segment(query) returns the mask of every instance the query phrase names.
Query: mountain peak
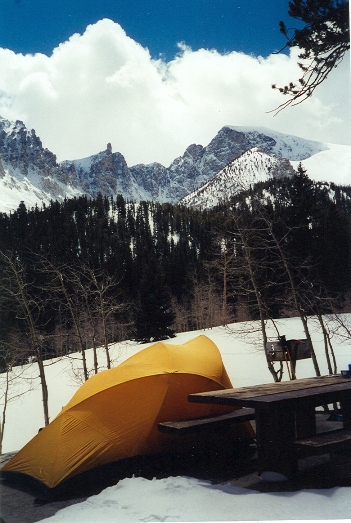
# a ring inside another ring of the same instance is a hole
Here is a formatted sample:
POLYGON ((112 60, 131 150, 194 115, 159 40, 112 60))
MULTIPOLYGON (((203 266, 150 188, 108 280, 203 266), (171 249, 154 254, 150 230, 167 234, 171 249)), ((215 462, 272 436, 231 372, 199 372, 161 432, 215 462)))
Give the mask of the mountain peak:
POLYGON ((222 129, 227 129, 233 132, 245 135, 247 139, 252 145, 252 147, 259 146, 260 141, 266 143, 268 147, 262 147, 267 151, 284 157, 291 161, 301 161, 306 159, 317 153, 327 149, 327 145, 323 143, 279 132, 265 127, 231 126, 226 126, 222 129))
POLYGON ((212 207, 242 191, 246 190, 252 185, 258 182, 267 180, 273 177, 277 177, 292 176, 295 172, 293 167, 287 159, 274 154, 269 154, 260 148, 255 147, 242 153, 241 155, 230 162, 211 179, 201 187, 182 199, 181 203, 185 205, 205 208, 212 207))

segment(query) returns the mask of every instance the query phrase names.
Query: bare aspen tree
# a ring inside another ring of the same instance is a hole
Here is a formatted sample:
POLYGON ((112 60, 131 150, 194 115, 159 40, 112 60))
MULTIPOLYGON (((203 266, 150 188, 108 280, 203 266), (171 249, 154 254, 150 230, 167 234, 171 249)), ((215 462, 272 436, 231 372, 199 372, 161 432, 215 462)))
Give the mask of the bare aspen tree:
MULTIPOLYGON (((279 254, 282 264, 287 275, 291 291, 294 304, 301 320, 306 337, 310 345, 313 365, 317 376, 321 375, 312 340, 308 324, 307 316, 301 304, 301 299, 299 295, 298 287, 295 281, 292 269, 287 256, 284 250, 283 245, 286 238, 284 234, 283 238, 278 238, 274 230, 272 222, 261 209, 261 216, 267 225, 269 233, 279 254)), ((294 372, 294 378, 296 378, 295 370, 294 372)))
POLYGON ((76 293, 77 280, 75 270, 67 265, 57 265, 42 257, 40 260, 41 270, 48 278, 48 283, 51 295, 55 295, 58 302, 64 305, 69 313, 73 324, 75 334, 78 341, 78 349, 82 356, 83 373, 85 381, 89 378, 89 374, 87 366, 85 350, 86 350, 86 342, 81 317, 81 304, 79 301, 79 297, 76 293))
POLYGON ((322 292, 317 286, 305 280, 303 297, 305 302, 311 311, 313 311, 315 319, 323 335, 325 355, 326 356, 327 366, 329 374, 335 374, 337 371, 337 365, 336 358, 331 338, 331 326, 326 322, 322 312, 323 310, 331 310, 333 306, 333 300, 327 296, 326 292, 322 292))
POLYGON ((345 342, 351 343, 351 322, 350 315, 347 315, 334 312, 330 317, 330 322, 333 323, 333 331, 336 336, 345 342))
POLYGON ((117 301, 116 290, 116 279, 108 275, 101 269, 95 270, 83 263, 80 268, 81 274, 81 278, 80 282, 81 290, 84 294, 87 310, 89 310, 89 316, 94 325, 100 325, 102 330, 102 338, 103 346, 105 351, 107 368, 111 369, 111 360, 109 350, 109 323, 115 314, 123 311, 127 308, 126 304, 117 301))
POLYGON ((21 397, 32 390, 32 379, 28 378, 24 379, 24 369, 23 365, 18 365, 19 361, 23 361, 23 352, 18 348, 18 344, 8 343, 2 343, 0 349, 2 368, 0 374, 0 402, 1 406, 0 419, 0 454, 2 454, 3 442, 5 431, 7 408, 9 403, 21 397))
POLYGON ((335 354, 331 340, 330 334, 326 324, 321 313, 317 313, 317 317, 321 327, 323 335, 324 341, 325 351, 329 374, 337 374, 337 364, 335 354))
POLYGON ((225 326, 228 322, 229 317, 228 300, 230 293, 229 288, 233 263, 236 253, 233 244, 228 237, 225 237, 219 233, 215 244, 218 250, 214 254, 214 259, 208 264, 212 269, 216 271, 217 277, 221 279, 221 318, 220 323, 225 326))
MULTIPOLYGON (((266 350, 268 340, 266 328, 266 320, 269 316, 266 305, 263 298, 262 289, 258 280, 257 273, 258 266, 257 255, 257 249, 264 253, 262 245, 258 240, 258 229, 249 227, 241 219, 237 212, 233 211, 232 217, 235 228, 239 236, 240 241, 239 245, 243 259, 245 263, 245 268, 249 277, 257 304, 260 322, 264 352, 266 359, 268 368, 275 382, 281 381, 283 372, 283 365, 281 361, 278 372, 275 368, 273 363, 268 357, 266 350), (252 255, 256 250, 256 256, 252 255)), ((261 264, 266 262, 261 256, 261 264)))
POLYGON ((103 269, 94 269, 84 262, 78 262, 73 265, 56 265, 52 262, 42 258, 41 262, 42 268, 49 276, 51 290, 67 310, 73 323, 74 330, 82 356, 84 379, 87 380, 89 376, 85 352, 88 344, 93 349, 94 367, 94 373, 98 373, 99 367, 97 352, 98 347, 102 345, 105 351, 107 369, 111 368, 111 359, 109 351, 109 346, 112 341, 110 332, 116 314, 127 311, 128 306, 123 302, 118 300, 116 278, 108 275, 103 269))
POLYGON ((38 365, 41 387, 45 426, 49 424, 48 394, 48 390, 45 373, 45 369, 42 356, 42 346, 43 338, 39 329, 38 323, 43 304, 39 298, 34 293, 35 289, 27 281, 27 277, 23 266, 17 257, 0 251, 0 257, 2 265, 2 278, 0 284, 1 291, 17 304, 19 319, 23 321, 30 346, 35 356, 38 365))
POLYGON ((9 368, 7 368, 5 372, 3 374, 5 375, 4 386, 2 393, 2 410, 0 422, 0 454, 2 454, 2 449, 4 434, 6 419, 6 413, 9 400, 10 379, 9 376, 9 368))

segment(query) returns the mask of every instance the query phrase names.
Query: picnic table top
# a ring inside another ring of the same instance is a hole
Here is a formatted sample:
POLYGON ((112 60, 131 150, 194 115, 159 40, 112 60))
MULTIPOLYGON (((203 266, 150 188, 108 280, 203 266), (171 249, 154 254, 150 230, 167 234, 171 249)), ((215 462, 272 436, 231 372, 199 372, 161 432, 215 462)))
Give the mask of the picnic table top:
POLYGON ((228 389, 194 394, 189 395, 189 401, 203 403, 215 403, 248 407, 261 407, 274 404, 283 403, 310 403, 315 405, 319 405, 328 402, 336 401, 337 397, 348 391, 351 393, 351 378, 344 378, 339 375, 330 375, 298 379, 289 381, 269 383, 239 388, 228 389))

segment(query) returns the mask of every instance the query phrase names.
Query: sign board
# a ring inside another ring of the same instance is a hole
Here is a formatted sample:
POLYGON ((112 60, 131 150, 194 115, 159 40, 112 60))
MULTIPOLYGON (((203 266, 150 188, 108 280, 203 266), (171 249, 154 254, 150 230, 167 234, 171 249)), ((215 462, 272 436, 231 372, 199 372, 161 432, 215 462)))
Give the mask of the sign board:
POLYGON ((270 361, 295 361, 297 360, 311 358, 311 348, 310 344, 307 339, 301 339, 299 340, 287 340, 283 342, 279 341, 270 341, 266 343, 266 352, 267 356, 270 361))

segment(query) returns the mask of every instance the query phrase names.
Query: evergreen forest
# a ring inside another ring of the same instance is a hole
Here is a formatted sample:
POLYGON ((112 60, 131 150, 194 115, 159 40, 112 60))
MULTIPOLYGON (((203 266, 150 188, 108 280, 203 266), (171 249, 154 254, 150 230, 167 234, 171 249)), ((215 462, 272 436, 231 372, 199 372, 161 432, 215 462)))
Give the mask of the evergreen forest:
POLYGON ((102 196, 92 199, 83 196, 28 210, 22 202, 14 213, 0 215, 0 368, 3 372, 11 365, 55 357, 90 348, 105 347, 108 365, 108 348, 111 343, 128 339, 144 342, 170 338, 177 332, 207 328, 239 321, 351 311, 351 188, 313 182, 300 164, 297 175, 260 183, 212 209, 199 209, 165 203, 145 202, 127 202, 119 194, 115 199, 102 196))

